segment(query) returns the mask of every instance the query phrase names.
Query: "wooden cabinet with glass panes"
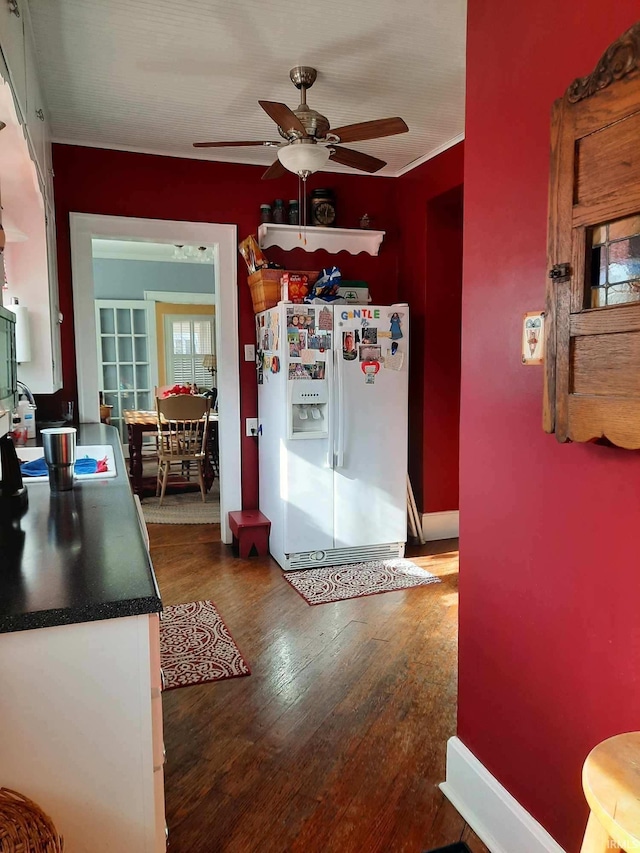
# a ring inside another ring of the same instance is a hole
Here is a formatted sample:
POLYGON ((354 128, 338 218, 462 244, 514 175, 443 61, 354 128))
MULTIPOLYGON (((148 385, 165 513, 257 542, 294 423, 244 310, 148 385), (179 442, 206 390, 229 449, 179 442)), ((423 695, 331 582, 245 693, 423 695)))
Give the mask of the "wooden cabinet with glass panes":
POLYGON ((631 449, 640 448, 640 144, 640 26, 638 22, 609 47, 591 75, 574 80, 563 97, 554 104, 552 117, 548 252, 549 276, 547 290, 545 358, 544 429, 555 433, 558 441, 601 441, 631 449))

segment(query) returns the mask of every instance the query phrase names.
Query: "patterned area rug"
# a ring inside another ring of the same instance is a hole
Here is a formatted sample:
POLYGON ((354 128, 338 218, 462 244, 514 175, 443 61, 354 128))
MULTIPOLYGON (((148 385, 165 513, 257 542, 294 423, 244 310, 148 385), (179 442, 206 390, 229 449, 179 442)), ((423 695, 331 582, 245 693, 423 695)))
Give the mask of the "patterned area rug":
POLYGON ((392 559, 332 567, 328 567, 284 573, 285 578, 310 605, 321 604, 441 582, 438 578, 408 559, 392 559))
POLYGON ((207 682, 249 675, 250 670, 212 601, 198 601, 165 608, 161 616, 160 631, 161 664, 165 679, 165 690, 207 682))
POLYGON ((200 491, 166 495, 162 505, 159 505, 159 497, 145 497, 141 503, 143 513, 146 523, 163 524, 220 524, 220 509, 218 485, 217 479, 213 485, 211 490, 206 496, 206 501, 202 502, 200 491))

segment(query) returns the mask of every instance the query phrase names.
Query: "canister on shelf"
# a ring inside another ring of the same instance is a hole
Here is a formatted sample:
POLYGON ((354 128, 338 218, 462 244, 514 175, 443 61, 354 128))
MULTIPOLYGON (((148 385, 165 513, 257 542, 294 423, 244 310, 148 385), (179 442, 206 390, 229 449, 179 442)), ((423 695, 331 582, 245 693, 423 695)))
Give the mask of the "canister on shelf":
POLYGON ((288 221, 290 225, 299 225, 299 202, 295 199, 289 200, 288 217, 288 221))
POLYGON ((261 223, 268 223, 272 222, 272 210, 270 204, 265 203, 260 205, 260 219, 261 223))
POLYGON ((273 223, 278 224, 286 224, 286 213, 283 200, 281 199, 276 199, 274 203, 272 218, 273 223))

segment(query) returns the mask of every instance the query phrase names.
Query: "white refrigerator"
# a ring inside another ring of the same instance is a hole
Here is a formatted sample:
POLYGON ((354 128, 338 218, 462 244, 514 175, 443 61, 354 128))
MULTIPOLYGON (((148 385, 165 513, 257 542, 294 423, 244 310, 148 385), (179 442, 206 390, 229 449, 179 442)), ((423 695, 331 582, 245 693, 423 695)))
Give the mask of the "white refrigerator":
POLYGON ((296 305, 285 302, 256 316, 258 378, 259 508, 271 520, 270 553, 285 571, 402 557, 406 540, 406 479, 407 465, 409 310, 407 305, 296 305))

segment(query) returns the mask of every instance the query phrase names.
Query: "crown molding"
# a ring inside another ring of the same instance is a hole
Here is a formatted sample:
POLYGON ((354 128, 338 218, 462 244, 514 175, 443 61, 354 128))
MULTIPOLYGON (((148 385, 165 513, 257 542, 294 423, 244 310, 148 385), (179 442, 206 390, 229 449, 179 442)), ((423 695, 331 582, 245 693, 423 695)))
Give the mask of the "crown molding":
MULTIPOLYGON (((183 153, 168 152, 158 149, 112 143, 97 142, 53 136, 51 141, 55 144, 111 150, 182 159, 192 159, 215 163, 226 163, 230 165, 237 165, 252 166, 263 169, 267 169, 269 165, 262 163, 252 163, 244 161, 213 159, 200 149, 195 149, 187 154, 183 153)), ((396 178, 402 176, 435 157, 464 140, 464 132, 455 136, 426 154, 396 171, 385 170, 366 176, 370 177, 396 178)), ((344 167, 332 167, 321 170, 325 172, 359 176, 365 176, 362 172, 344 167)))
POLYGON ((411 162, 404 167, 393 174, 393 177, 399 177, 409 172, 432 159, 465 139, 465 134, 463 132, 453 137, 448 141, 437 147, 427 154, 411 162))

